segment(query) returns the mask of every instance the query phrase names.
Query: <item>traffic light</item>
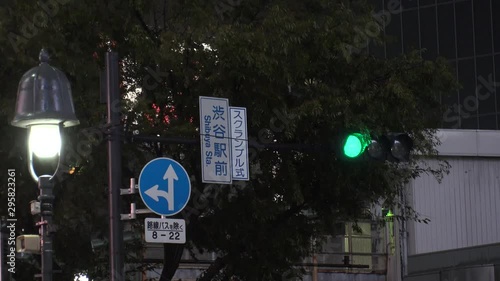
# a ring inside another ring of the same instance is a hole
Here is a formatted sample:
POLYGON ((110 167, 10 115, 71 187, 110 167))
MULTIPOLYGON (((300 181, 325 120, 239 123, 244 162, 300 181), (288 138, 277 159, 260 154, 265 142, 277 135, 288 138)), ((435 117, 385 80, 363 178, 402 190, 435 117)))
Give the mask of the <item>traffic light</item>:
POLYGON ((382 216, 387 218, 394 217, 394 215, 390 209, 383 208, 382 211, 382 216))
POLYGON ((342 150, 345 156, 349 158, 355 158, 359 156, 363 153, 366 148, 368 144, 366 136, 360 133, 351 133, 353 134, 348 134, 343 144, 343 148, 342 150))
POLYGON ((406 133, 391 133, 379 136, 372 136, 366 133, 355 132, 344 135, 341 145, 341 150, 342 156, 348 159, 356 159, 365 156, 371 159, 383 161, 387 160, 393 162, 401 162, 409 160, 410 153, 413 147, 413 141, 406 133))

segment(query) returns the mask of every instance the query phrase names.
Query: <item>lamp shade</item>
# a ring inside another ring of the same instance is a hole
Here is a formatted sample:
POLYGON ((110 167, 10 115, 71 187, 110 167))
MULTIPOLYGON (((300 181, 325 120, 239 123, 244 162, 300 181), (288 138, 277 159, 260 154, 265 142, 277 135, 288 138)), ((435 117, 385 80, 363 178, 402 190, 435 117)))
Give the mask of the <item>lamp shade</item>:
POLYGON ((49 58, 47 51, 42 49, 39 56, 40 62, 39 66, 32 68, 22 76, 21 80, 18 87, 15 115, 11 123, 14 126, 26 128, 33 125, 42 124, 60 124, 64 127, 78 125, 79 121, 76 117, 72 97, 70 84, 64 73, 48 64, 49 58))

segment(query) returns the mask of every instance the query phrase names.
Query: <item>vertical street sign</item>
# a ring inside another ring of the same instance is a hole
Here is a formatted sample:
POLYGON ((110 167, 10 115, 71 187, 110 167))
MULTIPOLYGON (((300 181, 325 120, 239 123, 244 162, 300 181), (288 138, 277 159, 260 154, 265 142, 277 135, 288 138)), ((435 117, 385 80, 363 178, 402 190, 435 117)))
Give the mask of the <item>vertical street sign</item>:
POLYGON ((230 122, 231 132, 230 136, 231 140, 232 170, 232 180, 249 180, 249 168, 248 145, 247 120, 246 108, 240 107, 230 107, 230 122))
POLYGON ((199 96, 200 118, 200 138, 201 150, 202 182, 208 183, 232 184, 231 171, 231 164, 230 133, 229 104, 228 99, 220 98, 207 97, 199 96))

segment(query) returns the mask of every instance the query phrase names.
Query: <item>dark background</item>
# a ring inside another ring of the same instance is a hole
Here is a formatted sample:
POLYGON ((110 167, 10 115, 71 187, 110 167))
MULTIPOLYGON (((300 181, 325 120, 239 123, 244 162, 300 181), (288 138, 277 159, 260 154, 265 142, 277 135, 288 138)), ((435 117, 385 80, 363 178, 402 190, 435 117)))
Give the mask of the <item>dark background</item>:
POLYGON ((427 49, 423 54, 424 58, 432 60, 439 56, 448 59, 462 88, 451 96, 442 98, 442 102, 448 109, 442 117, 442 128, 467 129, 500 129, 500 101, 499 90, 492 82, 487 88, 481 81, 500 81, 500 0, 370 0, 375 8, 374 12, 381 12, 384 8, 388 10, 390 1, 400 1, 401 7, 399 13, 391 14, 391 19, 384 31, 385 35, 392 37, 391 41, 380 47, 370 41, 369 48, 370 53, 383 57, 389 58, 416 49, 427 49), (479 87, 479 94, 475 93, 479 87))

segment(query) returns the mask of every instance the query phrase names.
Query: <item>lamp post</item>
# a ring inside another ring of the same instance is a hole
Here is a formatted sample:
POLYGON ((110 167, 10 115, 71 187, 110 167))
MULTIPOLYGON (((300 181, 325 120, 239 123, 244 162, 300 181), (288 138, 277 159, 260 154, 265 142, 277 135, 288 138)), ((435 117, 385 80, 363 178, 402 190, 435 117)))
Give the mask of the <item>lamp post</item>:
POLYGON ((109 233, 110 273, 110 281, 124 281, 123 255, 123 230, 121 222, 120 201, 121 175, 121 123, 121 117, 119 103, 120 99, 119 90, 119 73, 118 54, 108 49, 105 58, 106 91, 107 105, 107 118, 110 135, 108 139, 108 184, 109 190, 108 194, 109 202, 109 233))
POLYGON ((78 125, 79 121, 76 117, 73 104, 70 84, 63 72, 49 65, 49 56, 46 50, 42 49, 39 56, 40 64, 26 72, 22 77, 18 88, 15 115, 11 123, 14 126, 29 129, 28 154, 28 163, 30 174, 38 184, 41 216, 41 220, 37 224, 40 228, 41 241, 42 281, 51 281, 53 273, 52 268, 52 255, 53 251, 52 238, 53 228, 52 224, 53 206, 53 187, 62 161, 61 138, 60 132, 61 128, 78 125), (38 176, 34 168, 34 155, 39 158, 51 158, 59 156, 57 167, 53 175, 44 175, 38 176))

